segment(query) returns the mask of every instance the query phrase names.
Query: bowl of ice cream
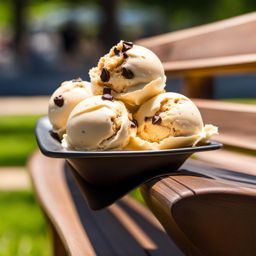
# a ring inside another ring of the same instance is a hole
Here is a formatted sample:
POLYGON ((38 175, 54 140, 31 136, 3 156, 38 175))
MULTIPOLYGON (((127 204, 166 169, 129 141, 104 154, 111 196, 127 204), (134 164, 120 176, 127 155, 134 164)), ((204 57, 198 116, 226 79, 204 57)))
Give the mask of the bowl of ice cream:
POLYGON ((73 150, 64 148, 58 139, 51 134, 52 126, 47 116, 39 119, 36 128, 36 135, 39 147, 42 153, 48 157, 61 158, 67 159, 68 163, 88 182, 96 186, 110 186, 115 185, 121 182, 125 182, 129 180, 136 180, 137 177, 147 180, 155 175, 159 175, 169 173, 178 169, 183 164, 186 159, 194 153, 202 151, 206 151, 218 149, 222 146, 219 142, 213 141, 209 141, 205 144, 193 147, 190 146, 170 149, 158 150, 109 150, 105 151, 87 150, 73 150))
POLYGON ((72 171, 80 182, 80 186, 82 186, 82 190, 85 194, 89 205, 92 209, 98 210, 109 205, 135 188, 155 177, 165 175, 177 171, 182 164, 194 153, 203 151, 207 151, 219 149, 222 145, 218 142, 214 141, 209 141, 203 145, 192 147, 191 146, 171 149, 159 150, 116 150, 106 151, 72 150, 64 148, 56 137, 51 134, 52 126, 47 116, 38 120, 36 128, 36 135, 39 147, 42 153, 49 157, 66 159, 72 171))
POLYGON ((103 57, 99 61, 98 65, 90 70, 90 82, 77 79, 64 82, 53 94, 49 101, 48 116, 40 119, 36 127, 36 136, 41 152, 47 156, 66 159, 71 169, 86 185, 85 191, 89 190, 87 197, 92 208, 100 208, 109 204, 132 189, 155 177, 176 171, 193 153, 218 149, 222 146, 220 143, 209 140, 212 135, 218 133, 217 127, 210 125, 204 125, 200 112, 194 103, 184 95, 164 91, 166 77, 161 62, 153 52, 143 47, 122 41, 116 45, 103 57), (95 198, 104 203, 97 205, 95 198), (103 197, 107 198, 104 202, 103 197))

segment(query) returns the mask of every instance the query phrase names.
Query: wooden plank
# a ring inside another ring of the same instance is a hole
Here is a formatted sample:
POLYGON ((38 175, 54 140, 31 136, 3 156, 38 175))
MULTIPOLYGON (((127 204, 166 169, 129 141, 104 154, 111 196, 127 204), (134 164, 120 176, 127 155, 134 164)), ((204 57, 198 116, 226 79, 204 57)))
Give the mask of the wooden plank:
MULTIPOLYGON (((136 216, 143 216, 143 220, 149 223, 150 225, 147 224, 148 228, 152 226, 160 231, 164 231, 163 227, 161 226, 159 222, 151 212, 143 205, 134 200, 129 196, 124 196, 126 197, 123 197, 120 203, 126 210, 128 212, 135 212, 131 215, 136 216)), ((137 222, 141 222, 141 219, 137 221, 137 222)))
POLYGON ((31 157, 29 164, 30 173, 33 183, 33 185, 41 205, 57 231, 67 251, 71 255, 96 255, 79 219, 73 203, 67 189, 62 172, 64 161, 57 159, 50 159, 43 156, 38 152, 31 157))
POLYGON ((213 139, 215 139, 226 145, 239 148, 244 149, 249 151, 250 150, 255 152, 256 148, 255 135, 246 134, 244 133, 239 133, 232 132, 228 133, 222 133, 213 137, 213 139))
MULTIPOLYGON (((171 177, 171 179, 175 180, 177 182, 182 186, 184 186, 183 190, 189 189, 192 191, 195 196, 206 193, 229 193, 242 195, 242 194, 256 196, 256 190, 251 188, 246 187, 248 186, 241 187, 243 186, 235 186, 229 182, 225 182, 224 180, 217 180, 213 178, 203 174, 199 175, 195 175, 195 173, 186 173, 183 175, 176 175, 171 177)), ((172 186, 173 183, 168 180, 163 180, 167 186, 172 186)))
POLYGON ((158 54, 163 62, 173 61, 179 61, 201 59, 206 59, 218 57, 238 55, 243 55, 255 53, 256 47, 256 36, 250 32, 256 29, 256 13, 252 13, 246 15, 240 16, 206 25, 170 33, 138 41, 137 43, 150 48, 158 54), (246 39, 250 38, 250 40, 246 39))
POLYGON ((141 246, 147 250, 156 250, 157 247, 153 240, 146 234, 122 208, 114 204, 110 206, 110 210, 115 217, 120 221, 123 226, 125 226, 128 231, 138 242, 141 246))
POLYGON ((133 221, 140 227, 154 243, 156 246, 156 250, 148 250, 143 246, 150 255, 166 255, 172 252, 172 255, 181 255, 180 251, 170 238, 165 235, 166 233, 161 225, 154 215, 143 205, 139 204, 130 197, 126 197, 120 201, 119 201, 118 205, 130 216, 132 216, 133 221), (169 244, 170 246, 168 249, 165 244, 169 244))
POLYGON ((171 251, 174 255, 181 255, 180 252, 162 229, 159 229, 159 225, 154 224, 155 218, 150 211, 131 198, 125 198, 108 208, 100 211, 92 211, 84 204, 84 200, 81 193, 71 177, 67 166, 66 172, 68 186, 82 223, 87 234, 98 256, 99 255, 105 255, 108 251, 110 255, 165 255, 166 253, 171 251), (106 244, 108 244, 112 251, 99 242, 100 237, 103 237, 106 244))
POLYGON ((253 13, 250 13, 227 19, 196 27, 192 28, 185 29, 174 32, 171 32, 155 36, 148 38, 137 40, 137 43, 145 46, 151 48, 159 45, 166 44, 173 41, 176 41, 208 33, 213 32, 224 29, 228 29, 232 27, 256 21, 256 12, 251 12, 253 13))
POLYGON ((133 255, 141 255, 145 256, 146 254, 144 250, 136 239, 129 232, 125 226, 121 225, 119 220, 113 214, 109 209, 99 211, 95 212, 88 209, 88 208, 85 204, 84 199, 77 198, 75 201, 78 213, 83 226, 86 233, 89 238, 92 245, 97 255, 126 255, 124 254, 133 255))
POLYGON ((251 173, 244 170, 240 171, 235 171, 231 169, 226 169, 222 166, 219 165, 218 167, 213 163, 205 162, 200 160, 194 159, 188 159, 190 160, 186 161, 184 165, 182 165, 181 170, 187 172, 197 173, 199 174, 208 176, 218 180, 223 180, 227 183, 237 184, 239 186, 243 185, 242 186, 251 188, 255 189, 256 183, 256 175, 255 173, 251 173))
MULTIPOLYGON (((192 255, 251 255, 255 251, 256 233, 256 224, 255 220, 256 208, 256 192, 255 185, 250 188, 247 183, 239 182, 231 182, 233 174, 229 172, 230 178, 227 182, 225 179, 217 180, 211 176, 209 178, 201 169, 199 173, 195 172, 182 171, 161 179, 144 184, 141 189, 144 198, 150 208, 154 213, 172 238, 183 250, 185 254, 192 255), (174 180, 178 185, 177 194, 182 194, 185 196, 178 196, 173 194, 174 180), (191 194, 186 192, 191 190, 191 194)), ((208 173, 215 172, 212 168, 208 173)), ((256 180, 251 176, 252 182, 256 180)), ((225 170, 219 170, 226 174, 225 170)), ((187 168, 189 171, 189 164, 187 168)))
POLYGON ((256 135, 255 131, 256 115, 256 106, 244 104, 230 103, 218 101, 193 99, 193 100, 198 107, 202 115, 203 119, 205 123, 211 123, 219 127, 220 136, 219 134, 213 138, 227 145, 253 151, 255 152, 256 148, 256 135))
POLYGON ((256 171, 256 157, 248 155, 230 151, 223 149, 219 150, 210 152, 200 152, 202 153, 195 155, 197 156, 196 160, 211 164, 215 166, 220 168, 224 168, 238 172, 245 173, 253 175, 255 175, 256 171))
POLYGON ((204 109, 209 109, 218 110, 222 111, 225 110, 236 113, 237 112, 249 113, 254 115, 256 112, 256 105, 246 104, 234 103, 214 100, 196 99, 192 99, 199 108, 203 110, 204 109))
POLYGON ((255 72, 256 68, 256 54, 247 54, 245 55, 239 55, 222 57, 199 59, 190 60, 174 61, 168 61, 163 63, 164 68, 167 76, 208 76, 225 74, 232 73, 250 73, 255 72))
POLYGON ((43 209, 51 223, 53 228, 54 238, 56 243, 54 248, 56 253, 61 253, 64 249, 59 245, 63 244, 68 255, 165 255, 171 251, 174 255, 182 255, 179 250, 160 227, 152 213, 143 206, 131 199, 126 198, 106 209, 99 211, 93 211, 89 209, 85 202, 82 194, 78 187, 70 170, 65 164, 65 171, 63 167, 64 160, 46 158, 37 152, 31 159, 29 164, 34 187, 43 209))
POLYGON ((160 58, 163 63, 167 76, 210 76, 218 74, 235 73, 255 72, 256 68, 256 34, 250 32, 256 29, 256 12, 244 15, 221 21, 215 22, 214 23, 169 33, 149 38, 139 40, 136 42, 153 50, 160 58))
MULTIPOLYGON (((184 197, 182 197, 177 193, 173 190, 173 186, 176 182, 174 180, 168 179, 171 185, 169 186, 163 183, 162 181, 164 178, 160 179, 155 179, 145 184, 140 187, 141 192, 144 199, 150 209, 158 219, 168 233, 172 240, 174 240, 181 250, 184 250, 188 252, 196 252, 197 250, 190 241, 187 237, 179 228, 175 220, 171 217, 172 215, 170 205, 174 205, 175 203, 180 201, 184 197)), ((183 186, 184 189, 183 194, 191 195, 191 191, 183 186)))

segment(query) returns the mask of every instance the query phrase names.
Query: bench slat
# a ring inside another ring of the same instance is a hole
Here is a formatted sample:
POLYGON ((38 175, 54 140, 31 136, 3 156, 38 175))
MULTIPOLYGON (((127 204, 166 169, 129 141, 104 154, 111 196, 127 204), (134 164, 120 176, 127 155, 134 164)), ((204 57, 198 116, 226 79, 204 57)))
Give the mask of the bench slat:
POLYGON ((206 76, 219 75, 231 73, 254 73, 256 66, 256 54, 252 54, 248 55, 242 55, 223 57, 204 59, 195 60, 173 61, 164 62, 163 65, 165 72, 167 76, 206 76))
MULTIPOLYGON (((256 29, 256 13, 253 13, 205 25, 165 34, 158 36, 140 40, 137 43, 148 47, 154 51, 159 55, 162 62, 171 64, 165 65, 167 73, 172 70, 187 70, 206 68, 221 66, 229 68, 229 66, 243 64, 247 62, 250 63, 250 54, 254 54, 256 49, 256 36, 250 32, 256 29), (193 61, 190 63, 185 64, 186 61, 193 61), (245 40, 245 38, 250 38, 250 40, 245 40), (201 63, 200 60, 206 60, 201 63), (226 56, 228 61, 225 61, 226 56), (187 67, 184 69, 181 66, 187 67)), ((223 70, 219 69, 220 73, 223 70)))
POLYGON ((242 148, 247 150, 256 151, 256 135, 255 131, 256 115, 256 106, 247 104, 230 103, 212 100, 193 99, 193 100, 200 110, 203 119, 205 123, 210 123, 214 124, 219 127, 220 135, 214 137, 219 141, 226 145, 242 148))
POLYGON ((71 255, 84 255, 85 253, 88 255, 96 255, 95 252, 90 243, 88 237, 84 231, 83 227, 80 222, 76 210, 69 193, 62 173, 63 161, 58 159, 49 159, 43 156, 38 152, 31 157, 29 164, 29 169, 35 191, 39 201, 51 223, 56 229, 64 245, 67 252, 71 255))
POLYGON ((166 255, 170 252, 174 255, 183 255, 171 240, 150 211, 130 197, 126 197, 110 207, 100 211, 93 211, 88 208, 72 173, 68 166, 63 167, 64 161, 56 159, 50 159, 43 156, 38 152, 30 159, 30 167, 31 175, 37 194, 42 206, 61 241, 64 245, 68 254, 77 256, 84 255, 166 255))
POLYGON ((204 163, 208 163, 217 167, 232 170, 238 172, 247 173, 253 175, 255 175, 256 171, 256 157, 248 155, 230 151, 223 149, 221 149, 217 151, 207 152, 201 152, 200 154, 196 155, 198 161, 202 161, 204 163))

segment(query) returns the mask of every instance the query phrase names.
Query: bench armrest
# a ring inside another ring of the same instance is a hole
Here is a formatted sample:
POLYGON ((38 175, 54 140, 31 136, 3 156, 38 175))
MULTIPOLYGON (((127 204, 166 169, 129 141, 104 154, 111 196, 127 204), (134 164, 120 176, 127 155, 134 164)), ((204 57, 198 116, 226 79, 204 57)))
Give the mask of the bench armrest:
POLYGON ((192 255, 238 255, 240 251, 245 255, 251 255, 255 252, 256 236, 256 189, 250 188, 242 184, 237 185, 223 180, 219 180, 198 174, 186 172, 180 172, 180 173, 149 182, 141 187, 142 194, 148 206, 161 223, 171 238, 184 250, 185 254, 192 255))

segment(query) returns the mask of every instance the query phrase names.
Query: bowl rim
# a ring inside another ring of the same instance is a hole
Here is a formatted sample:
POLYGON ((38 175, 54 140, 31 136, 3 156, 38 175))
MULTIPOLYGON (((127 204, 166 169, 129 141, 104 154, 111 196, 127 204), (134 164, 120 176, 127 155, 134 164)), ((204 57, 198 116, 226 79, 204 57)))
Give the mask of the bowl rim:
POLYGON ((189 147, 169 149, 159 150, 136 150, 126 151, 122 150, 102 151, 83 151, 69 150, 62 148, 61 144, 55 139, 50 135, 51 129, 51 125, 49 120, 47 116, 38 119, 35 129, 35 133, 37 142, 40 149, 43 154, 50 157, 59 158, 74 158, 97 157, 118 157, 116 156, 122 157, 156 156, 170 155, 183 154, 191 154, 196 152, 205 151, 216 150, 222 148, 223 144, 217 141, 209 140, 206 145, 202 145, 193 147, 189 147), (51 143, 54 149, 50 149, 46 142, 44 140, 43 136, 48 136, 48 144, 51 143))

